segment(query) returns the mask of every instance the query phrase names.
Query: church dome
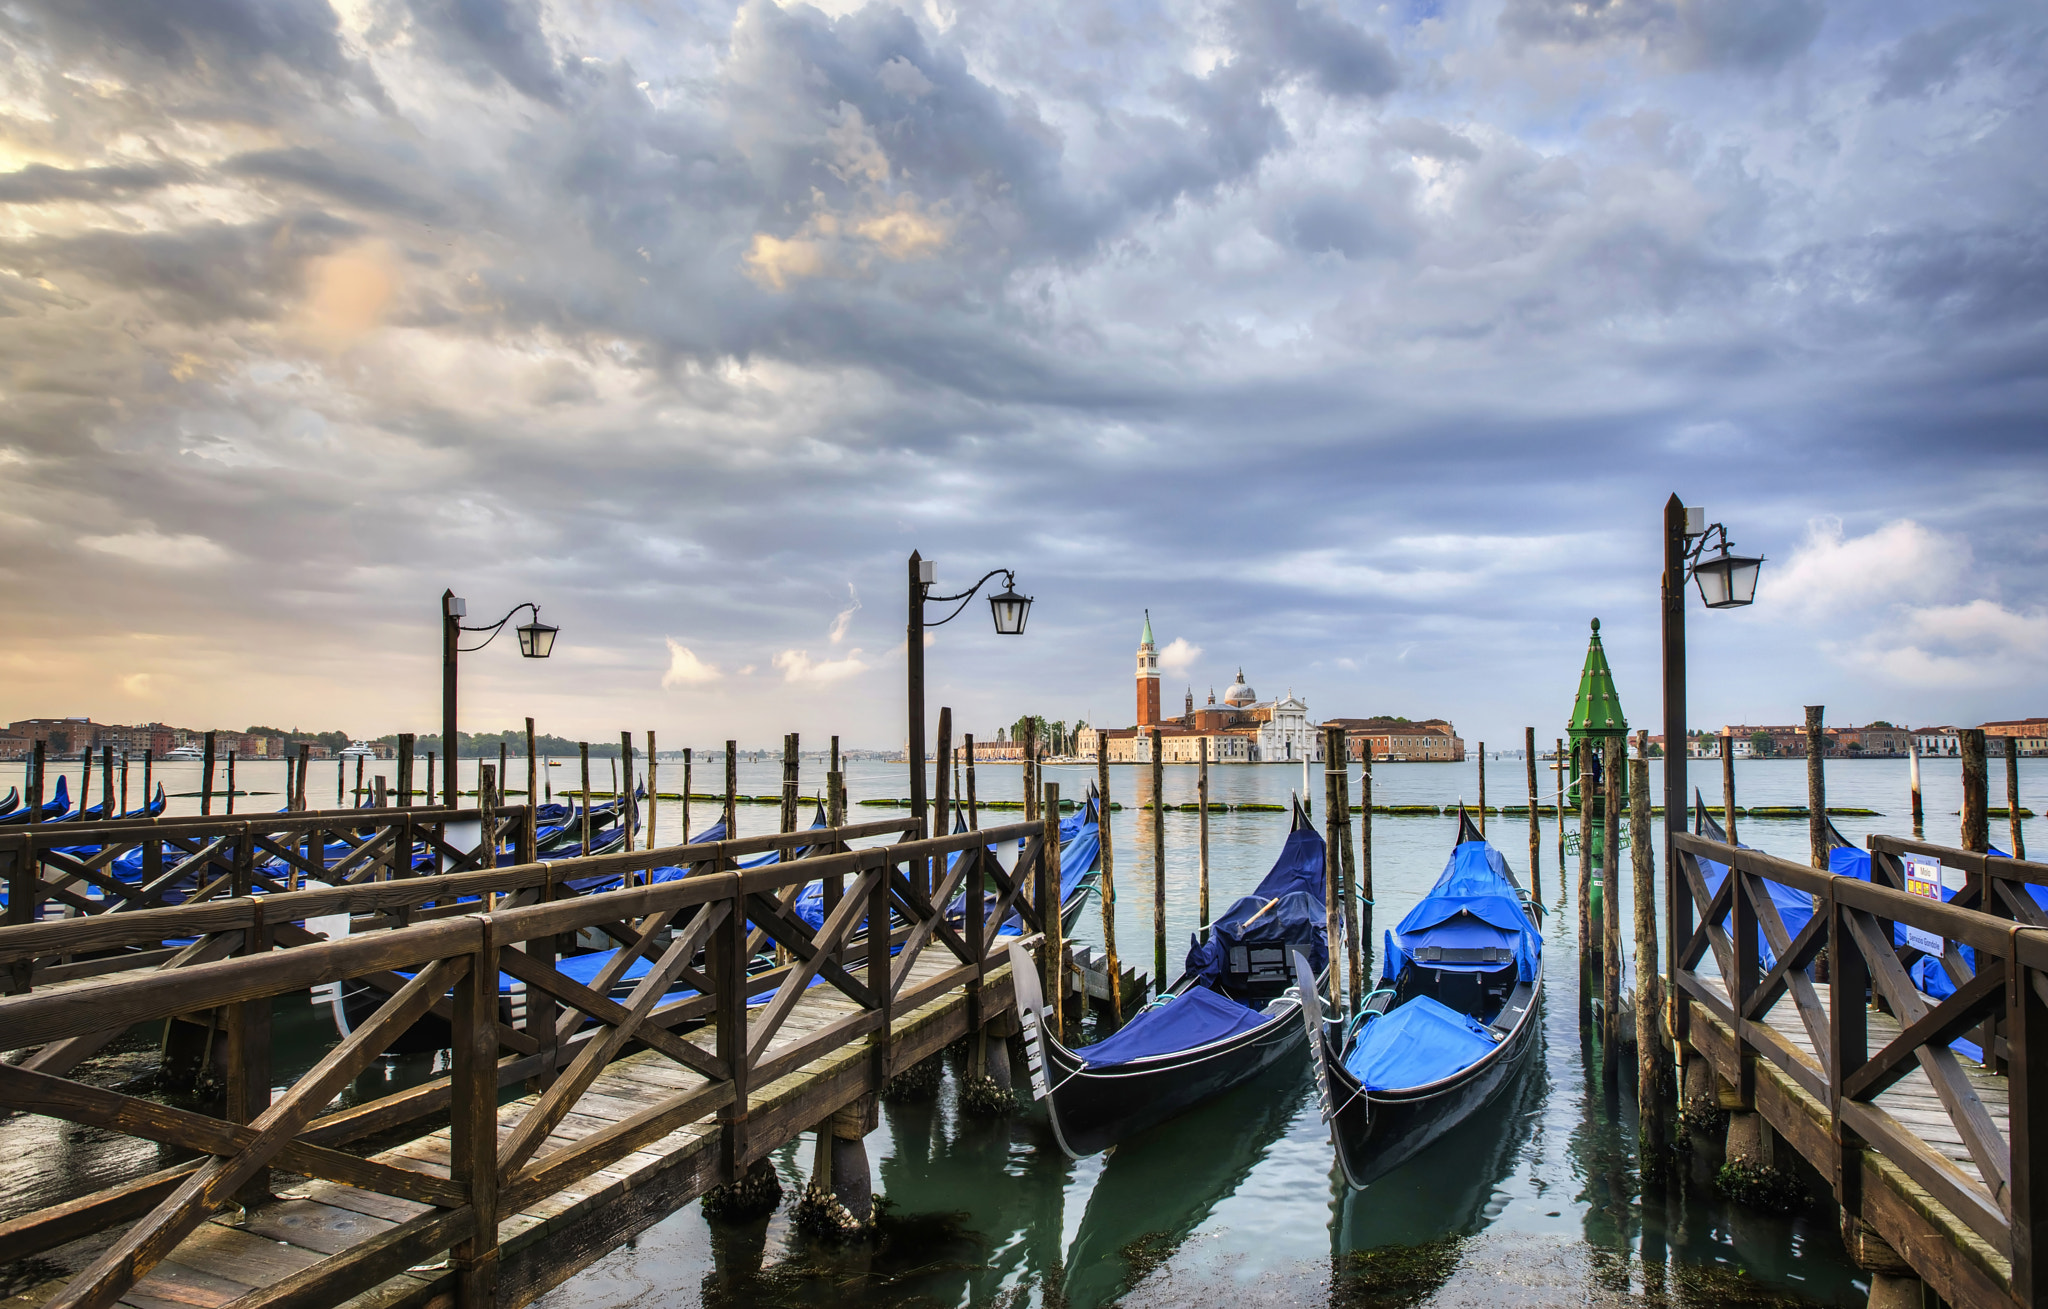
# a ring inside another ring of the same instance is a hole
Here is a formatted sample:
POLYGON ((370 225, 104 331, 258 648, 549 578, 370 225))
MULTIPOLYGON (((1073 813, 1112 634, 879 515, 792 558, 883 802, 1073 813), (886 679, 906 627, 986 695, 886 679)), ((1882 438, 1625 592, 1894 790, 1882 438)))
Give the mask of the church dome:
POLYGON ((1240 708, 1251 705, 1256 699, 1255 692, 1245 681, 1241 667, 1235 681, 1227 690, 1224 697, 1225 704, 1240 708))

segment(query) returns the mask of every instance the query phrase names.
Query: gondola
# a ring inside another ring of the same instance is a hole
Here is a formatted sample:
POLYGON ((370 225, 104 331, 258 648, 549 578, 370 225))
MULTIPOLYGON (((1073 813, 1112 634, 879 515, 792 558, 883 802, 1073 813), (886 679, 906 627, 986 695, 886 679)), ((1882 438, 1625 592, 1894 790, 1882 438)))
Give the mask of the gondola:
POLYGON ((0 798, 0 817, 15 811, 20 804, 20 793, 18 787, 11 788, 5 798, 0 798))
POLYGON ((66 775, 60 774, 57 778, 52 798, 44 803, 38 815, 33 806, 25 805, 11 812, 0 814, 0 825, 27 825, 33 816, 42 822, 55 821, 70 810, 71 806, 66 775))
POLYGON ((1325 1106, 1342 1171, 1352 1189, 1364 1188, 1460 1125, 1510 1081, 1536 1046, 1542 990, 1540 914, 1498 851, 1485 841, 1461 806, 1457 843, 1437 883, 1387 936, 1381 982, 1349 1025, 1325 1024, 1316 1035, 1325 1106))
MULTIPOLYGON (((144 806, 121 813, 118 818, 125 820, 151 818, 161 816, 167 804, 167 795, 163 785, 159 782, 156 794, 144 806)), ((106 809, 107 802, 103 801, 88 808, 82 809, 63 820, 69 822, 91 822, 100 821, 106 809)))
POLYGON ((1166 992, 1113 1035, 1093 1045, 1073 1050, 1046 1028, 1035 965, 1019 944, 1009 947, 1019 1011, 1023 1014, 1033 1096, 1045 1102, 1058 1145, 1074 1159, 1099 1152, 1235 1087, 1297 1051, 1304 1044, 1304 993, 1288 963, 1290 954, 1306 953, 1310 970, 1319 975, 1327 965, 1323 843, 1297 802, 1293 824, 1276 863, 1252 894, 1240 899, 1191 945, 1184 972, 1166 992))

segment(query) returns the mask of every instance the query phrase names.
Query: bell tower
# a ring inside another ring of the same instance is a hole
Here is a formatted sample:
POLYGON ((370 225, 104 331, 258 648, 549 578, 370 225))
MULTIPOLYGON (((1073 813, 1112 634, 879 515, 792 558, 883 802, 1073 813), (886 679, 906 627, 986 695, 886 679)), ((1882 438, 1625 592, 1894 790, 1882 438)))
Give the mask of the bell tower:
POLYGON ((1137 652, 1136 687, 1137 713, 1137 726, 1141 728, 1160 725, 1160 677, 1157 652, 1147 610, 1139 648, 1137 652))

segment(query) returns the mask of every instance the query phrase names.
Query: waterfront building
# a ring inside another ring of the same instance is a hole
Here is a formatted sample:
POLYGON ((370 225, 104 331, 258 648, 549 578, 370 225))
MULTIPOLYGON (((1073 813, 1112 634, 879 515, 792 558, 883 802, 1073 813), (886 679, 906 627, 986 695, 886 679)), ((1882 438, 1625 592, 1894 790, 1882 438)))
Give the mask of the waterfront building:
POLYGON ((1362 760, 1368 747, 1374 761, 1413 762, 1462 762, 1466 757, 1466 745, 1449 721, 1437 718, 1412 721, 1401 718, 1378 717, 1366 719, 1334 718, 1325 723, 1324 727, 1342 727, 1346 734, 1347 758, 1362 760))
MULTIPOLYGON (((2016 738, 2018 742, 2018 754, 2025 756, 2048 755, 2048 718, 2033 717, 2024 719, 1989 721, 1982 728, 1988 738, 2016 738)), ((2000 745, 1992 748, 2001 753, 2004 747, 2000 745)))
MULTIPOLYGON (((1186 689, 1183 714, 1174 720, 1162 717, 1158 652, 1147 610, 1137 651, 1135 672, 1137 721, 1132 728, 1107 731, 1110 762, 1150 762, 1149 733, 1156 727, 1161 735, 1161 762, 1199 762, 1206 747, 1210 762, 1231 763, 1321 761, 1321 740, 1305 700, 1292 693, 1262 702, 1240 669, 1219 703, 1213 687, 1204 706, 1196 708, 1192 686, 1186 689)), ((1079 759, 1096 759, 1096 734, 1087 730, 1077 742, 1079 759)))

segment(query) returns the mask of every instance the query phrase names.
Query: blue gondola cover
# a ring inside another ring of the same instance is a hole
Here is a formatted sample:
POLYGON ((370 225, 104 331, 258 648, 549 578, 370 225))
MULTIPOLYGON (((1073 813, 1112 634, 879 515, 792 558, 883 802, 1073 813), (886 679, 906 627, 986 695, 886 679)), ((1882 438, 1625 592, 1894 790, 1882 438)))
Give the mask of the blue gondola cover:
POLYGON ((1496 1046, 1486 1026, 1427 995, 1418 995, 1368 1023, 1345 1058, 1345 1068, 1369 1090, 1407 1089, 1426 1085, 1457 1073, 1490 1052, 1496 1046))
POLYGON ((1199 977, 1205 986, 1219 986, 1225 981, 1233 950, 1250 950, 1257 947, 1299 947, 1308 955, 1312 971, 1319 976, 1327 964, 1325 925, 1326 908, 1321 895, 1295 890, 1274 900, 1251 895, 1240 899, 1213 924, 1208 938, 1195 937, 1187 957, 1187 971, 1199 977))
POLYGON ((1111 1037, 1074 1052, 1090 1067, 1101 1067, 1188 1050, 1258 1026, 1263 1021, 1256 1011, 1204 987, 1195 986, 1159 1005, 1145 1009, 1111 1037))
MULTIPOLYGON (((1532 982, 1540 965, 1541 935, 1527 916, 1502 856, 1484 841, 1468 841, 1455 847, 1449 862, 1433 888, 1388 935, 1383 976, 1391 982, 1415 953, 1429 949, 1460 950, 1490 946, 1502 949, 1516 962, 1518 979, 1532 982)), ((1450 962, 1431 960, 1429 966, 1449 970, 1498 969, 1504 962, 1450 962)))

